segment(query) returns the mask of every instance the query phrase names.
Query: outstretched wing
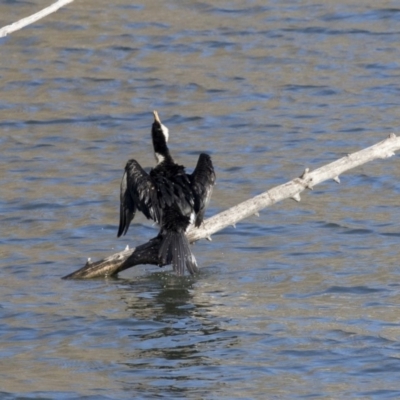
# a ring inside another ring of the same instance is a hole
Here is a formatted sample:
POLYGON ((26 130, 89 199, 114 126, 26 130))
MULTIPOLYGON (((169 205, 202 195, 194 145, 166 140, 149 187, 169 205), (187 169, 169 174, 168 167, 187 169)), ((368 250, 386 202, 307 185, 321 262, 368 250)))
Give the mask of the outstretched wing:
POLYGON ((136 212, 136 206, 130 194, 128 187, 128 180, 127 171, 125 170, 121 181, 120 190, 120 220, 118 232, 117 237, 119 237, 126 234, 128 230, 130 223, 134 217, 136 212))
POLYGON ((118 233, 118 237, 127 232, 131 221, 134 217, 137 210, 141 211, 148 219, 151 219, 160 224, 161 216, 161 210, 159 202, 157 198, 157 190, 152 178, 144 170, 137 161, 132 159, 127 162, 121 183, 120 202, 120 223, 118 233))
POLYGON ((210 200, 215 180, 215 174, 211 158, 209 155, 202 153, 199 157, 196 167, 190 177, 195 202, 194 206, 194 210, 197 214, 194 226, 199 227, 203 221, 205 210, 210 200))

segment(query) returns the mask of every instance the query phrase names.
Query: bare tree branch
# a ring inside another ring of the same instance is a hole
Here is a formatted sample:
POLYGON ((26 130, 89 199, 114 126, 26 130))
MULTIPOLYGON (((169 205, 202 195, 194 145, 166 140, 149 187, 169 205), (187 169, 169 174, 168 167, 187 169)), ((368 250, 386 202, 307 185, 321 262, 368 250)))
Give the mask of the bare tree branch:
MULTIPOLYGON (((392 133, 387 139, 372 146, 346 156, 338 160, 312 171, 307 168, 301 176, 241 203, 206 220, 201 228, 193 228, 186 234, 191 243, 204 238, 210 238, 212 234, 230 225, 234 225, 241 220, 257 213, 262 209, 287 198, 291 198, 300 202, 300 193, 307 189, 311 189, 318 184, 327 180, 332 179, 340 184, 339 176, 344 172, 376 159, 383 159, 393 156, 395 151, 400 150, 400 138, 392 133)), ((92 263, 88 261, 84 267, 64 277, 63 279, 83 279, 115 275, 124 270, 140 264, 151 264, 158 265, 158 249, 161 242, 156 238, 144 244, 132 249, 128 249, 110 256, 102 260, 92 263)))
POLYGON ((0 29, 0 38, 5 36, 35 22, 56 11, 60 8, 74 1, 75 0, 60 0, 55 3, 36 13, 28 17, 22 19, 10 25, 8 25, 0 29))

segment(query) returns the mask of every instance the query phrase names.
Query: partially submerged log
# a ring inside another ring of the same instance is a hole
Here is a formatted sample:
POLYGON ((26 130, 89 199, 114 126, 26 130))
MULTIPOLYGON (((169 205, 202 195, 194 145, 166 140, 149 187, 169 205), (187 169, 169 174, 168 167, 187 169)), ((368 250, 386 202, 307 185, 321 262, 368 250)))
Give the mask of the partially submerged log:
MULTIPOLYGON (((211 235, 229 226, 234 225, 239 221, 252 215, 257 215, 260 210, 287 198, 291 198, 297 201, 301 200, 300 193, 307 189, 311 189, 318 184, 330 179, 340 183, 340 175, 349 170, 376 159, 383 159, 393 156, 396 151, 400 150, 400 138, 393 133, 388 138, 370 147, 348 155, 338 160, 312 171, 307 168, 300 177, 294 179, 284 184, 271 189, 251 199, 245 201, 206 220, 200 228, 193 228, 186 234, 191 243, 204 238, 211 240, 211 235)), ((63 279, 85 279, 99 277, 115 276, 120 272, 137 265, 144 264, 159 265, 158 258, 158 252, 160 241, 155 237, 148 242, 132 249, 127 248, 123 251, 96 262, 88 261, 84 267, 64 277, 63 279)))
POLYGON ((90 258, 87 262, 84 267, 62 278, 64 279, 86 279, 100 277, 105 277, 114 276, 126 269, 130 268, 137 265, 149 264, 158 265, 158 249, 162 241, 155 237, 148 242, 130 250, 128 245, 125 250, 110 256, 102 260, 92 263, 90 258))

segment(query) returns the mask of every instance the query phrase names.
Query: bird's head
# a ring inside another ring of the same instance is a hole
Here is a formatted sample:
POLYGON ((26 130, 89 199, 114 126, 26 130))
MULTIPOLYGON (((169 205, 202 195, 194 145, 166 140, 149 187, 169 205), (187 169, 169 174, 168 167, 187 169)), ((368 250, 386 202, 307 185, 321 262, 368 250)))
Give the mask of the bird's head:
POLYGON ((154 117, 154 121, 152 125, 152 137, 155 157, 158 165, 162 162, 167 158, 170 158, 169 150, 168 149, 167 144, 169 137, 169 131, 167 127, 161 123, 161 121, 158 115, 157 111, 153 111, 154 117))
POLYGON ((152 127, 152 131, 153 141, 155 137, 159 139, 162 135, 164 138, 165 142, 168 142, 169 136, 169 130, 166 126, 162 124, 157 111, 153 111, 154 119, 154 121, 152 127))

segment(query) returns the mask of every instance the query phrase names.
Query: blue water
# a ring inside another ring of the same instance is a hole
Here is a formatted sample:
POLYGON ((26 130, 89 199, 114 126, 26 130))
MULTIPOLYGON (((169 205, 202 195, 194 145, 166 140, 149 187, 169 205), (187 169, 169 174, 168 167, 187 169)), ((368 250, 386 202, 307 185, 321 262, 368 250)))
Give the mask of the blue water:
MULTIPOLYGON (((398 129, 400 9, 394 2, 239 1, 221 2, 120 2, 74 2, 43 20, 1 39, 0 159, 0 398, 87 399, 175 398, 202 399, 400 398, 400 343, 400 274, 398 268, 400 176, 397 157, 364 165, 342 176, 340 185, 328 181, 303 194, 300 204, 288 199, 214 235, 212 242, 201 241, 192 247, 202 269, 198 277, 176 278, 169 267, 138 266, 113 279, 66 281, 60 278, 83 266, 89 256, 93 261, 146 241, 158 232, 142 217, 138 217, 125 238, 117 239, 120 181, 125 161, 134 156, 143 166, 152 166, 150 130, 154 108, 170 131, 170 147, 176 159, 192 170, 201 151, 212 154, 218 179, 207 215, 212 215, 301 174, 305 167, 316 168, 380 141, 398 129)), ((8 25, 45 7, 42 1, 0 3, 0 26, 8 25)))

